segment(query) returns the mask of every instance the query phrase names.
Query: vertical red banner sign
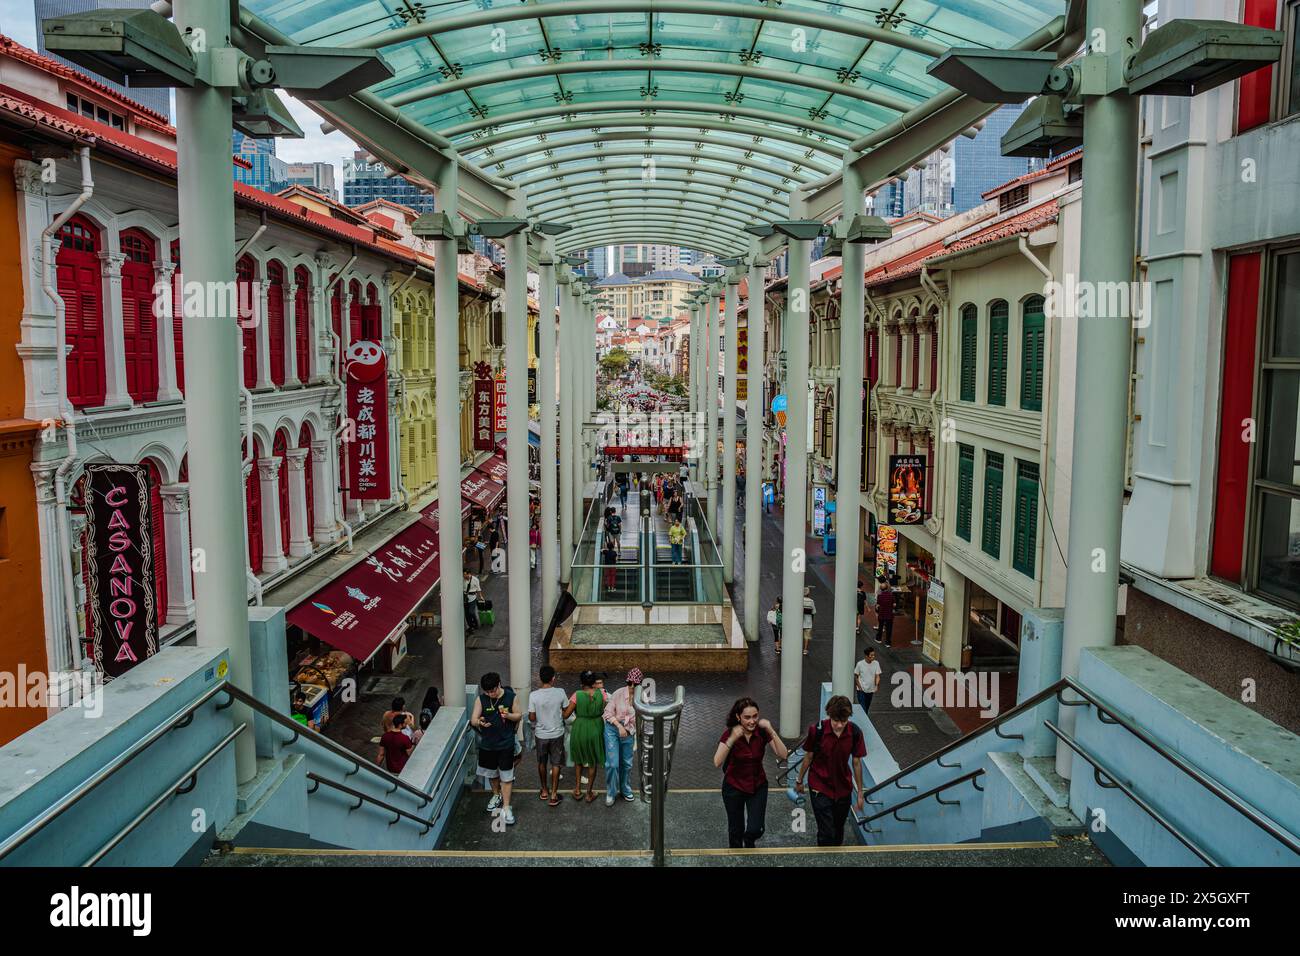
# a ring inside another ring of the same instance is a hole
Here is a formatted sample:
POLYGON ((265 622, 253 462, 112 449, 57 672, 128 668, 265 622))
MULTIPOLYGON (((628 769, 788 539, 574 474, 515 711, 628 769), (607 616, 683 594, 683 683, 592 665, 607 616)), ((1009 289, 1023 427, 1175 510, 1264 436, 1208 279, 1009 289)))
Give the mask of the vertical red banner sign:
POLYGON ((348 416, 355 428, 355 433, 348 445, 349 497, 355 500, 387 500, 390 496, 390 483, 386 358, 381 344, 371 341, 361 340, 351 344, 346 352, 348 416))
POLYGON ((506 385, 504 373, 496 375, 493 385, 494 391, 494 401, 493 405, 494 415, 494 430, 499 433, 504 433, 507 429, 506 396, 506 385))
POLYGON ((86 467, 87 562, 85 572, 93 625, 93 658, 97 670, 109 679, 120 676, 140 661, 158 652, 157 629, 158 609, 155 604, 151 505, 148 471, 142 464, 91 464, 86 467))
POLYGON ((737 328, 737 370, 736 397, 738 401, 746 401, 748 396, 748 343, 747 326, 737 328))
POLYGON ((473 398, 474 433, 473 446, 475 451, 491 450, 494 446, 493 381, 490 366, 481 362, 476 364, 473 398))

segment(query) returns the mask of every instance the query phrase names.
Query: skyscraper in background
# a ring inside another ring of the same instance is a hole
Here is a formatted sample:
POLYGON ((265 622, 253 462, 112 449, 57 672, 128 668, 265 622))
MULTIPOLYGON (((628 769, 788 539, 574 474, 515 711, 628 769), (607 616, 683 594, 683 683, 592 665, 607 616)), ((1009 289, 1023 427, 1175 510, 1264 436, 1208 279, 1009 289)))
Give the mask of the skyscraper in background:
POLYGON ((408 207, 422 213, 434 211, 434 196, 409 182, 401 176, 391 175, 383 163, 367 161, 367 154, 359 150, 354 152, 353 159, 345 162, 343 169, 343 205, 358 206, 377 199, 385 199, 408 207))
POLYGON ((234 153, 250 163, 252 168, 246 169, 236 166, 235 171, 236 180, 269 192, 276 192, 288 185, 288 165, 276 156, 276 142, 274 138, 256 139, 234 130, 232 140, 234 153))
POLYGON ((1001 155, 1000 143, 1003 136, 1025 108, 1023 104, 1009 104, 998 109, 987 118, 986 124, 973 140, 960 135, 955 141, 951 155, 954 161, 955 179, 952 204, 954 213, 964 212, 982 203, 981 194, 1032 170, 1031 160, 1021 157, 1005 157, 1001 155))
POLYGON ((171 121, 170 90, 166 88, 130 88, 122 86, 46 50, 41 23, 44 19, 87 12, 104 8, 148 8, 152 0, 34 0, 34 10, 36 22, 36 37, 39 52, 55 59, 123 94, 137 103, 162 115, 171 121))

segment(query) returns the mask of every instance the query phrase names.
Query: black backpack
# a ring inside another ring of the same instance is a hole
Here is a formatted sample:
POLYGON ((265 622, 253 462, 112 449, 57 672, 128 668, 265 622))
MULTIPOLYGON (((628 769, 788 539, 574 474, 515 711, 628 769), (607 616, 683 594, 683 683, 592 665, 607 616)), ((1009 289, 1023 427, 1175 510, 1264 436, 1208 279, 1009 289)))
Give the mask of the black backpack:
MULTIPOLYGON (((815 755, 819 752, 825 729, 826 720, 821 720, 812 728, 813 736, 813 746, 810 752, 815 755)), ((851 751, 855 751, 859 742, 862 738, 862 730, 850 719, 849 725, 852 743, 851 751)))

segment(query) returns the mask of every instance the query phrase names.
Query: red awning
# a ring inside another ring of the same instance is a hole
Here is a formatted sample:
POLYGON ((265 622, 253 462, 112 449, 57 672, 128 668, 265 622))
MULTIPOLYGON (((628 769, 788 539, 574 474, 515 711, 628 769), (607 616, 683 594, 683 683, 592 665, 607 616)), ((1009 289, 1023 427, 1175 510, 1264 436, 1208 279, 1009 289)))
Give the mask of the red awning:
POLYGON ((481 472, 472 472, 461 480, 461 489, 463 497, 472 504, 483 508, 489 511, 497 505, 505 494, 505 486, 493 480, 481 472))
POLYGON ((370 659, 385 641, 438 584, 440 568, 437 534, 425 521, 418 521, 395 536, 369 556, 289 611, 286 620, 328 644, 349 654, 360 664, 370 659))
MULTIPOLYGON (((421 510, 421 520, 430 526, 435 532, 439 531, 440 526, 439 503, 435 502, 421 510)), ((461 523, 463 524, 470 510, 471 504, 463 499, 461 500, 461 523)))
POLYGON ((498 483, 505 484, 507 479, 507 463, 504 455, 495 454, 481 464, 477 466, 477 470, 481 471, 498 483))

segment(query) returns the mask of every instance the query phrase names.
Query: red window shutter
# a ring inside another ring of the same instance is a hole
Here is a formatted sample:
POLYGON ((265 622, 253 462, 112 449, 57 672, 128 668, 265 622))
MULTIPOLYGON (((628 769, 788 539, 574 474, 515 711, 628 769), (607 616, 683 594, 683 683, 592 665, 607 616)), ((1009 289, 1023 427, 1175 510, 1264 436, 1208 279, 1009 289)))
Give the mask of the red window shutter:
POLYGON ((184 373, 183 300, 183 280, 179 249, 179 240, 174 240, 171 245, 171 261, 175 266, 172 283, 172 304, 173 326, 175 349, 177 386, 183 395, 185 387, 184 373))
POLYGON ((879 350, 878 331, 873 328, 867 333, 867 350, 866 365, 868 381, 874 386, 878 382, 879 372, 879 350))
POLYGON ((278 489, 281 551, 287 555, 290 537, 289 493, 289 472, 287 456, 287 434, 281 431, 276 434, 273 447, 273 456, 280 458, 281 462, 278 474, 278 489))
POLYGON ((901 386, 902 378, 902 335, 900 331, 896 331, 892 336, 895 356, 894 367, 894 383, 895 387, 901 386))
POLYGON ((237 287, 237 307, 242 327, 244 382, 246 388, 254 388, 257 377, 257 343, 256 328, 253 324, 252 319, 256 306, 252 292, 252 284, 255 274, 255 267, 251 258, 246 256, 240 259, 236 267, 237 287))
POLYGON ((354 281, 350 288, 351 299, 349 307, 349 344, 363 339, 363 321, 362 317, 363 303, 362 291, 358 283, 354 281))
POLYGON ((71 348, 66 360, 67 392, 72 406, 79 408, 103 405, 106 393, 101 271, 98 258, 99 232, 85 217, 75 216, 62 227, 60 247, 56 257, 56 285, 65 307, 65 341, 71 348))
POLYGON ((263 567, 263 550, 261 516, 262 512, 257 461, 261 451, 260 445, 255 438, 252 467, 246 482, 246 499, 248 534, 249 562, 250 568, 255 574, 261 572, 263 567))
POLYGON ((1249 492, 1250 444, 1242 440, 1243 421, 1252 415, 1254 376, 1257 361, 1256 346, 1262 260, 1262 253, 1255 252, 1231 256, 1229 260, 1221 387, 1219 435, 1214 524, 1210 563, 1210 573, 1234 582, 1242 582, 1246 514, 1249 492))
POLYGON ((305 267, 300 267, 294 272, 297 285, 294 304, 295 326, 295 344, 297 375, 300 381, 305 382, 309 380, 309 350, 311 339, 309 308, 310 277, 305 267))
POLYGON ((268 267, 267 312, 270 374, 272 383, 281 387, 285 381, 285 312, 283 270, 277 262, 268 267))
POLYGON ((930 336, 929 376, 930 390, 934 391, 938 386, 937 372, 938 368, 938 324, 936 315, 936 320, 934 329, 930 336))
MULTIPOLYGON (((1271 118, 1271 100, 1273 67, 1269 65, 1244 76, 1238 81, 1237 132, 1242 133, 1269 122, 1271 118)), ((1246 25, 1275 29, 1277 22, 1277 0, 1245 0, 1242 21, 1246 25)))
POLYGON ((158 332, 154 309, 154 263, 156 256, 154 241, 140 230, 132 229, 121 233, 120 249, 125 258, 122 268, 123 340, 128 392, 137 403, 157 401, 159 379, 158 366, 158 332))
POLYGON ((341 284, 336 282, 330 304, 331 312, 332 330, 338 338, 338 352, 335 362, 341 365, 342 347, 341 313, 342 307, 342 293, 341 284))
POLYGON ((299 447, 308 449, 308 456, 305 465, 305 503, 307 516, 306 525, 308 539, 312 538, 314 534, 314 487, 313 470, 310 451, 313 435, 310 424, 304 423, 299 438, 299 447))
POLYGON ((155 611, 158 625, 161 628, 166 618, 168 597, 165 524, 161 493, 162 479, 156 464, 151 460, 146 462, 149 477, 150 495, 150 519, 152 523, 152 544, 153 550, 155 611))

